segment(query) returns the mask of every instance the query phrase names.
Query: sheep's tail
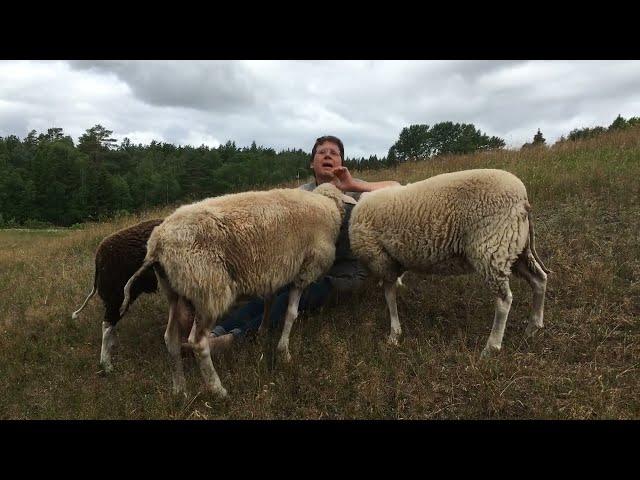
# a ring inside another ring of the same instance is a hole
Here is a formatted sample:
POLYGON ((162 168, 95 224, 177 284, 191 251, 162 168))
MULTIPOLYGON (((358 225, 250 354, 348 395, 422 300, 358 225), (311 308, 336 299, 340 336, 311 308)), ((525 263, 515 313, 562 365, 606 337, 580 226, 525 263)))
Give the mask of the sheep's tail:
POLYGON ((542 261, 538 255, 535 249, 535 239, 534 228, 530 210, 527 208, 527 214, 529 225, 529 243, 530 249, 536 261, 540 266, 544 272, 548 274, 553 272, 547 268, 542 261))
POLYGON ((76 320, 79 314, 85 307, 89 300, 94 296, 97 291, 97 264, 94 271, 94 277, 93 288, 92 290, 80 308, 72 313, 72 319, 76 320))
POLYGON ((124 299, 122 304, 120 308, 120 316, 122 317, 126 312, 128 308, 130 300, 130 290, 132 285, 137 278, 141 275, 156 262, 156 259, 147 257, 140 268, 137 270, 127 282, 124 288, 124 299))

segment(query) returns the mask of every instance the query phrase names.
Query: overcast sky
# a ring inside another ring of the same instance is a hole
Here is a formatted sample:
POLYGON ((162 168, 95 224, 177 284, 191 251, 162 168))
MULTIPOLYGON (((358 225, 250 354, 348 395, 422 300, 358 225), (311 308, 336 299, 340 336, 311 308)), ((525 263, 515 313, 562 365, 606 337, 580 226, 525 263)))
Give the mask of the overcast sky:
POLYGON ((346 157, 385 155, 404 127, 414 124, 432 124, 444 121, 472 123, 486 134, 502 137, 510 148, 531 140, 539 127, 549 144, 576 127, 608 126, 619 113, 625 117, 640 116, 640 61, 315 61, 0 61, 0 137, 13 134, 23 138, 33 129, 43 132, 52 127, 60 127, 75 140, 96 123, 108 128, 119 142, 126 136, 134 143, 148 144, 152 140, 195 146, 205 144, 214 147, 231 139, 240 147, 255 143, 276 149, 297 148, 310 151, 316 137, 330 133, 344 140, 346 157))

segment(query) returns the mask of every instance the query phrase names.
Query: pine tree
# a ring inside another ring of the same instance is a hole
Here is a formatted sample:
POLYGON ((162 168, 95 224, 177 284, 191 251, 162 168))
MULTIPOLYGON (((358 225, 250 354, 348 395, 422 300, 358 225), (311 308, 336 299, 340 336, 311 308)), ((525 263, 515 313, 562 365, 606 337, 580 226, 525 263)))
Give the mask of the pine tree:
POLYGON ((546 140, 541 132, 539 128, 537 132, 534 136, 532 144, 534 146, 540 146, 545 145, 546 140))
POLYGON ((98 151, 106 151, 116 146, 116 139, 110 137, 113 132, 104 128, 99 123, 93 127, 89 129, 79 138, 78 145, 78 149, 86 153, 94 153, 98 151))
POLYGON ((614 130, 623 129, 627 127, 627 121, 619 114, 609 127, 608 129, 610 130, 614 130))

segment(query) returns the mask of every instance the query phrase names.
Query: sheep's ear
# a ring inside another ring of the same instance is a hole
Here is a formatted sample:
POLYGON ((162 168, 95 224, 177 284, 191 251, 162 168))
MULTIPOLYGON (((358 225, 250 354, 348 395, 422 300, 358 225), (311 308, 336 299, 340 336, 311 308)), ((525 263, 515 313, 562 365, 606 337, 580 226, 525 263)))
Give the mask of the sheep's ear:
POLYGON ((347 195, 343 194, 342 195, 342 199, 344 203, 355 204, 353 205, 357 204, 357 201, 353 198, 347 195))

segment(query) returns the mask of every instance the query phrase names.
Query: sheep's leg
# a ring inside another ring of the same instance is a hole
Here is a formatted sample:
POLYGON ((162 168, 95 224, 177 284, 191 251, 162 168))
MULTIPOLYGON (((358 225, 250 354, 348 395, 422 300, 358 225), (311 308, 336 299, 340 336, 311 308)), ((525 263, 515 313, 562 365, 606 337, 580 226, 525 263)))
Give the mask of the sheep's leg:
POLYGON ((106 373, 110 373, 113 369, 111 357, 111 352, 116 340, 115 335, 115 331, 116 325, 106 321, 102 321, 102 341, 100 357, 100 363, 106 373))
POLYGON ((258 335, 263 335, 269 328, 271 323, 270 314, 271 308, 273 301, 273 295, 268 295, 264 300, 264 307, 263 318, 261 323, 257 331, 258 335))
POLYGON ((171 359, 172 367, 172 386, 174 394, 186 394, 186 381, 184 375, 181 352, 180 324, 176 316, 180 315, 177 295, 173 296, 169 295, 169 316, 166 330, 164 335, 164 339, 171 359))
POLYGON ((495 304, 496 306, 493 325, 491 332, 486 345, 482 352, 481 357, 485 357, 494 351, 500 351, 507 319, 512 301, 512 295, 509 286, 508 278, 500 281, 496 284, 494 289, 497 293, 495 304))
POLYGON ((390 314, 391 330, 387 340, 389 344, 398 345, 398 339, 402 332, 398 316, 396 299, 397 287, 402 284, 401 279, 403 272, 403 268, 400 263, 393 259, 386 250, 383 245, 379 243, 374 233, 368 229, 360 229, 355 231, 353 236, 350 231, 351 246, 354 251, 367 252, 361 259, 367 266, 373 275, 381 279, 384 286, 384 292, 385 298, 390 314))
POLYGON ((105 373, 110 373, 113 371, 112 356, 113 347, 117 345, 117 335, 116 326, 120 318, 119 309, 119 304, 112 301, 105 304, 105 309, 104 318, 102 324, 102 341, 100 357, 100 363, 105 373))
POLYGON ((391 330, 388 339, 388 343, 394 345, 398 345, 398 339, 402 332, 399 320, 397 308, 396 294, 398 283, 397 279, 391 282, 384 280, 384 292, 387 305, 389 310, 391 322, 391 330))
POLYGON ((209 325, 205 322, 199 323, 200 318, 196 317, 192 330, 189 337, 189 342, 192 346, 193 350, 206 386, 208 390, 222 398, 227 397, 227 391, 222 385, 219 377, 213 365, 210 353, 210 347, 208 337, 209 325))
POLYGON ((191 332, 195 326, 195 313, 191 304, 185 298, 180 296, 178 299, 175 312, 175 321, 178 323, 180 331, 181 342, 184 342, 188 338, 189 332, 191 332))
POLYGON ((289 350, 289 335, 294 322, 298 315, 298 306, 302 292, 302 288, 292 287, 289 293, 289 298, 285 321, 285 322, 280 340, 277 346, 277 350, 284 356, 284 360, 288 362, 292 359, 289 350))
POLYGON ((547 276, 540 266, 532 256, 528 256, 529 264, 526 260, 519 258, 514 265, 514 269, 515 273, 525 279, 529 284, 533 291, 533 303, 531 316, 525 331, 525 335, 529 337, 533 336, 539 329, 543 327, 543 321, 545 294, 546 290, 547 276))

